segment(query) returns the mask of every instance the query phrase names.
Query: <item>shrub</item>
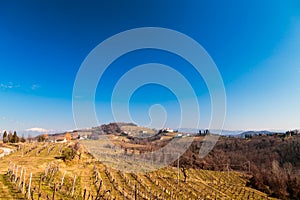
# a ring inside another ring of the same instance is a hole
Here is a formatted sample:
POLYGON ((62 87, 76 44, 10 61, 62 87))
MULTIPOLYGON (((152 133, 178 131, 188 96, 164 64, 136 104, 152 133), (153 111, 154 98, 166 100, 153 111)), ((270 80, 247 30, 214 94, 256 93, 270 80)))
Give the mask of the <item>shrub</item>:
POLYGON ((44 142, 45 140, 45 136, 43 135, 39 135, 37 139, 39 143, 40 142, 44 142))
POLYGON ((64 161, 69 160, 73 160, 76 154, 76 150, 72 148, 67 148, 63 150, 62 153, 62 157, 64 161))

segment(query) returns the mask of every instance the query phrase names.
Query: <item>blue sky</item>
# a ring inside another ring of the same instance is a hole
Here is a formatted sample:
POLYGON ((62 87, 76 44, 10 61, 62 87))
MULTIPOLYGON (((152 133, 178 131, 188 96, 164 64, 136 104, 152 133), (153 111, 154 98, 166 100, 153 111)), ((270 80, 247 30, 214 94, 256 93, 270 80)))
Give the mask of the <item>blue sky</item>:
MULTIPOLYGON (((300 127, 300 77, 300 5, 299 1, 188 1, 124 1, 13 1, 5 0, 0 2, 0 130, 24 130, 34 128, 40 128, 34 130, 67 130, 75 128, 72 112, 72 91, 77 72, 88 53, 101 42, 113 35, 126 30, 141 27, 164 27, 184 33, 195 40, 204 47, 216 64, 224 81, 227 98, 227 113, 224 129, 265 129, 286 130, 300 127)), ((151 62, 163 63, 176 69, 189 80, 195 91, 200 105, 202 125, 204 129, 210 121, 210 102, 209 93, 200 75, 196 73, 187 62, 173 54, 157 50, 148 49, 129 53, 116 60, 108 69, 99 83, 95 102, 100 122, 106 123, 113 120, 109 109, 111 93, 118 79, 135 65, 151 62)), ((161 104, 169 114, 166 126, 176 127, 180 113, 175 95, 166 88, 156 85, 146 85, 137 90, 131 98, 130 107, 133 119, 141 125, 149 124, 148 110, 152 105, 161 104)))

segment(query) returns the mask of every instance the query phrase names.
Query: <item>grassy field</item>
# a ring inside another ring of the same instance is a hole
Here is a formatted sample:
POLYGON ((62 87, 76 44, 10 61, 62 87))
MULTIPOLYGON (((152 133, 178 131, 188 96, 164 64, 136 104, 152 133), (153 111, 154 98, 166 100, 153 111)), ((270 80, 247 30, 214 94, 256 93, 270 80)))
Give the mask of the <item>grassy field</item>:
POLYGON ((178 178, 178 169, 173 167, 168 167, 149 173, 125 173, 116 169, 109 168, 101 162, 97 161, 94 157, 87 153, 83 153, 71 161, 63 161, 60 157, 63 150, 73 143, 56 144, 48 143, 27 143, 10 155, 5 157, 0 160, 0 191, 0 199, 21 199, 25 197, 25 190, 28 191, 29 179, 30 173, 32 173, 31 191, 34 199, 38 199, 38 191, 40 191, 41 199, 52 199, 55 190, 55 199, 85 199, 95 199, 98 194, 98 199, 268 199, 267 195, 251 188, 246 187, 247 179, 247 175, 235 172, 217 172, 205 170, 187 169, 187 178, 185 182, 183 174, 180 170, 178 178), (22 181, 24 177, 25 169, 25 189, 21 192, 23 183, 19 181, 22 173, 22 181), (16 181, 11 179, 11 173, 7 174, 9 167, 15 175, 16 181), (64 181, 62 185, 62 178, 64 181))

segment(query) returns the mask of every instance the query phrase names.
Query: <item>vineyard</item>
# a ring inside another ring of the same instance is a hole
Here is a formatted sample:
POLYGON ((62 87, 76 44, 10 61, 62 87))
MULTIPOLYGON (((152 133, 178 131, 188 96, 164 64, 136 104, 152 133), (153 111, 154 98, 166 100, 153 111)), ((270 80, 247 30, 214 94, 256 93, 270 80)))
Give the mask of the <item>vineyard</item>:
POLYGON ((70 161, 64 161, 61 157, 64 150, 69 148, 70 143, 25 143, 24 145, 16 147, 13 153, 0 159, 0 199, 81 199, 85 200, 106 199, 195 199, 269 199, 266 194, 245 186, 247 182, 247 175, 242 173, 230 171, 213 171, 194 169, 186 169, 185 176, 181 171, 174 167, 167 167, 154 172, 146 173, 127 173, 114 169, 110 169, 96 159, 88 153, 83 153, 70 161))

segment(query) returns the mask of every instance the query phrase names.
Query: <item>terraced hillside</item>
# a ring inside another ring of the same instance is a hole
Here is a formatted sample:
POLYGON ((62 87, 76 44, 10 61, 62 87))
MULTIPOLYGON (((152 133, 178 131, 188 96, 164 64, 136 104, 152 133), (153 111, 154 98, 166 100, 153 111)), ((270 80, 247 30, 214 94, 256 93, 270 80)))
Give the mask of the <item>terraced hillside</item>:
POLYGON ((15 149, 15 152, 7 156, 3 157, 0 161, 0 199, 109 199, 269 199, 266 194, 245 186, 248 179, 246 174, 235 172, 217 172, 205 170, 186 169, 186 181, 183 173, 175 167, 167 167, 151 173, 125 173, 115 169, 108 168, 103 164, 84 151, 76 152, 74 159, 70 161, 64 161, 61 156, 64 151, 74 146, 74 143, 64 143, 60 144, 54 143, 27 143, 15 149))

